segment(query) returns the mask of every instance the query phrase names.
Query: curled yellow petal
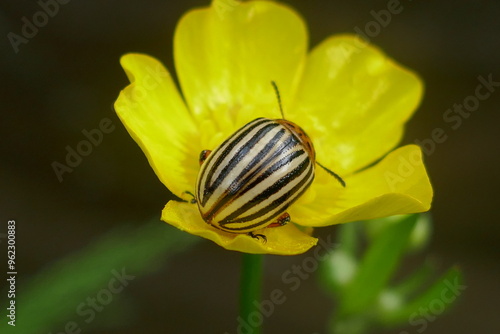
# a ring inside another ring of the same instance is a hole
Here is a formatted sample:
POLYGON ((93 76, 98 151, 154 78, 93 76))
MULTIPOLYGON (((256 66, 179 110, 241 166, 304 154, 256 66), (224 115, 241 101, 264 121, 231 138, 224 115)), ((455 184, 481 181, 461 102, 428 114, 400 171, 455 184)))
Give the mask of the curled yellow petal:
POLYGON ((422 160, 421 149, 415 145, 409 145, 400 148, 390 153, 381 161, 372 167, 346 178, 346 187, 332 185, 336 180, 327 181, 330 176, 318 169, 318 176, 322 181, 314 183, 307 195, 300 199, 289 211, 293 221, 303 226, 325 226, 333 224, 384 217, 399 214, 422 212, 429 210, 433 195, 433 191, 422 160))
POLYGON ((120 94, 115 104, 115 110, 130 134, 143 150, 156 174, 166 187, 180 198, 186 190, 193 190, 198 168, 198 154, 202 149, 199 138, 197 125, 189 113, 176 88, 170 75, 165 67, 156 59, 145 55, 137 54, 129 54, 121 57, 121 63, 127 74, 131 83, 120 94))
POLYGON ((266 236, 268 242, 264 242, 260 239, 254 239, 245 234, 237 234, 221 231, 209 225, 203 221, 195 204, 173 201, 169 201, 162 212, 162 220, 186 232, 206 238, 229 250, 239 251, 247 253, 260 254, 294 255, 304 253, 317 243, 317 239, 308 235, 300 230, 293 224, 288 224, 284 226, 255 231, 256 234, 262 234, 266 236))
POLYGON ((342 175, 351 173, 372 163, 394 148, 401 139, 404 124, 415 110, 422 96, 423 84, 416 74, 404 68, 388 57, 376 47, 363 43, 358 36, 346 35, 338 35, 330 38, 315 47, 310 54, 294 105, 290 109, 290 116, 308 132, 316 148, 318 161, 342 175))

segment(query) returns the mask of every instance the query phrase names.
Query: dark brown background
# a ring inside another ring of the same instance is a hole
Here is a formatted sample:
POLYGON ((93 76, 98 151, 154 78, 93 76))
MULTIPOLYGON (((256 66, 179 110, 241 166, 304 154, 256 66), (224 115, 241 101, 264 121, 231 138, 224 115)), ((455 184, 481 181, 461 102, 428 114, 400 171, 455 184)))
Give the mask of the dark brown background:
MULTIPOLYGON (((64 256, 84 247, 100 235, 126 221, 139 225, 158 214, 170 195, 156 177, 139 148, 128 135, 111 109, 111 105, 127 80, 118 62, 120 55, 134 50, 158 57, 172 70, 172 36, 178 18, 190 7, 206 5, 209 1, 69 1, 16 55, 5 36, 11 31, 20 33, 22 16, 31 17, 39 8, 35 1, 3 0, 0 4, 1 52, 1 73, 0 172, 1 224, 14 217, 18 223, 18 261, 23 264, 22 275, 26 278, 64 256), (59 183, 51 167, 51 162, 64 160, 66 144, 74 147, 83 138, 81 130, 95 128, 104 117, 110 118, 117 128, 70 174, 65 174, 63 183, 59 183)), ((426 83, 426 94, 421 106, 407 127, 404 144, 428 138, 435 128, 444 128, 449 138, 425 159, 435 190, 433 209, 435 232, 428 253, 444 268, 459 263, 465 272, 467 288, 454 310, 429 324, 426 333, 500 333, 499 210, 499 118, 500 89, 494 93, 454 132, 442 119, 445 111, 475 91, 478 76, 492 73, 495 80, 500 82, 500 1, 403 1, 403 13, 393 16, 392 21, 373 41, 396 60, 420 73, 426 83)), ((105 333, 214 333, 235 332, 240 255, 228 252, 209 242, 203 242, 157 271, 136 280, 124 293, 134 301, 134 316, 124 328, 107 329, 105 333)), ((302 13, 310 29, 311 46, 332 34, 352 31, 374 19, 369 12, 386 8, 387 1, 295 1, 285 1, 302 13)), ((314 279, 309 279, 282 304, 266 325, 267 333, 323 333, 326 320, 334 306, 319 289, 314 279)), ((269 257, 267 261, 265 291, 282 286, 280 275, 303 257, 269 257)), ((323 235, 336 232, 333 227, 320 231, 323 235)), ((417 332, 415 327, 406 326, 409 333, 417 332)), ((88 334, 100 332, 83 328, 88 334)))

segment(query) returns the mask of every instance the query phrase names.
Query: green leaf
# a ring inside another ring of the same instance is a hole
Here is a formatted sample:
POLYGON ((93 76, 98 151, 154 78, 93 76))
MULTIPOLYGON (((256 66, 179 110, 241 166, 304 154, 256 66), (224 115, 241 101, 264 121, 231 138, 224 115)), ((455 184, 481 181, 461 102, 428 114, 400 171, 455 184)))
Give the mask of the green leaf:
POLYGON ((393 288, 390 289, 395 293, 401 296, 405 299, 407 299, 414 294, 417 290, 421 289, 424 284, 429 280, 431 276, 434 272, 433 267, 427 260, 426 262, 407 278, 393 288))
POLYGON ((341 298, 342 302, 341 307, 339 311, 341 315, 354 314, 362 312, 372 305, 385 286, 398 265, 406 247, 411 233, 416 223, 418 215, 405 216, 400 222, 389 225, 384 230, 373 242, 365 254, 351 283, 345 287, 341 298))
MULTIPOLYGON (((422 213, 418 215, 417 222, 411 234, 407 249, 408 252, 415 253, 425 248, 429 242, 432 232, 432 216, 428 213, 422 213)), ((390 226, 397 223, 411 215, 397 215, 388 217, 371 220, 364 224, 364 229, 370 241, 375 240, 379 235, 384 233, 385 229, 390 226)))
MULTIPOLYGON (((192 245, 199 239, 169 226, 157 220, 139 228, 123 227, 113 231, 102 237, 82 250, 67 256, 47 267, 27 282, 18 282, 16 304, 16 327, 11 327, 5 320, 0 323, 0 333, 16 333, 31 334, 48 333, 52 330, 56 333, 63 331, 68 323, 73 322, 80 328, 85 329, 90 315, 81 314, 77 312, 78 307, 87 303, 87 298, 95 298, 100 291, 107 289, 112 297, 122 287, 124 291, 128 283, 133 284, 133 280, 146 273, 154 271, 163 266, 166 259, 192 245), (122 277, 121 282, 116 277, 122 277)), ((98 313, 96 317, 103 315, 98 313)))
POLYGON ((387 325, 394 325, 406 322, 413 324, 417 323, 421 320, 431 321, 441 314, 454 303, 466 288, 463 284, 463 277, 461 271, 456 267, 452 267, 442 276, 426 291, 422 293, 416 298, 409 303, 391 312, 384 314, 383 322, 387 325))
POLYGON ((422 290, 422 288, 429 280, 434 271, 432 266, 431 266, 428 261, 408 277, 398 284, 398 285, 384 289, 378 298, 378 304, 375 308, 377 314, 376 316, 380 321, 381 323, 385 323, 387 319, 391 317, 394 312, 399 312, 399 311, 417 291, 422 290))

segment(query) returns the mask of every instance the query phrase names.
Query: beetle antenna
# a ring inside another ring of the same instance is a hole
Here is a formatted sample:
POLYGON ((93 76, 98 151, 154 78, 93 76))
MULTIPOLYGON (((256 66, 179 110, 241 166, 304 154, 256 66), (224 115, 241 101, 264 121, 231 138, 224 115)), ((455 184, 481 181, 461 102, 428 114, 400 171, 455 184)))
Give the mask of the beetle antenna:
POLYGON ((344 187, 346 187, 346 183, 345 182, 339 175, 327 168, 317 161, 315 162, 329 174, 335 178, 336 178, 339 183, 344 187))
POLYGON ((277 98, 279 106, 280 111, 282 116, 282 119, 285 119, 283 110, 282 105, 280 94, 278 87, 275 81, 271 81, 271 83, 275 91, 277 98))

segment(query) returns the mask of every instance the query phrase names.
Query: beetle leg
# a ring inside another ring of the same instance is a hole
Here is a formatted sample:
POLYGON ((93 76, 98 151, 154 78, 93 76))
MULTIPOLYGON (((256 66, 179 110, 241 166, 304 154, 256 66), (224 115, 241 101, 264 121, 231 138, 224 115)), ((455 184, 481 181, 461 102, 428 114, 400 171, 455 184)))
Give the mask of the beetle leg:
POLYGON ((202 165, 204 161, 205 161, 212 151, 210 150, 204 150, 200 153, 199 160, 200 165, 202 165))
POLYGON ((196 204, 197 202, 195 195, 189 191, 184 191, 184 193, 192 196, 193 197, 189 202, 192 204, 196 204))
POLYGON ((278 227, 286 225, 291 220, 290 215, 286 212, 285 212, 274 222, 268 225, 267 227, 278 227))
POLYGON ((253 238, 259 240, 259 238, 262 238, 264 243, 268 242, 267 241, 267 237, 265 235, 261 234, 255 234, 252 232, 248 232, 247 234, 253 238))
MULTIPOLYGON (((286 225, 291 220, 290 215, 286 212, 285 212, 274 222, 265 227, 277 227, 286 225)), ((265 235, 261 234, 254 234, 253 232, 249 232, 248 235, 255 239, 259 240, 259 238, 262 238, 264 243, 268 242, 267 241, 267 237, 265 235)))

